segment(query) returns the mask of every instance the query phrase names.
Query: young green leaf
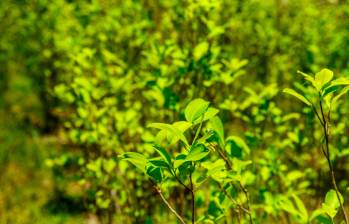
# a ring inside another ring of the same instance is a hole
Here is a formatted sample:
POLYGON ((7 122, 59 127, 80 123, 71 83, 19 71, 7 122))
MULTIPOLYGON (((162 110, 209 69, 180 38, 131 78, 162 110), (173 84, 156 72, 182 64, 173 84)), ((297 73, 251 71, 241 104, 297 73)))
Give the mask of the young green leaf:
POLYGON ((278 204, 279 207, 285 211, 295 216, 299 215, 299 213, 290 199, 285 196, 283 196, 283 197, 279 199, 278 204))
POLYGON ((160 168, 169 168, 169 165, 163 160, 159 158, 153 158, 148 160, 148 165, 160 168))
POLYGON ((162 130, 164 130, 181 140, 187 146, 188 146, 188 142, 181 130, 173 126, 173 125, 161 123, 153 123, 147 126, 150 127, 156 128, 162 130))
POLYGON ((188 130, 192 125, 192 123, 185 121, 177 121, 179 122, 174 122, 172 125, 176 128, 177 128, 182 131, 183 134, 186 130, 188 130))
POLYGON ((162 147, 158 145, 154 145, 154 147, 156 150, 165 161, 168 165, 170 167, 172 167, 172 160, 170 154, 162 147))
POLYGON ((304 76, 304 78, 308 81, 315 87, 315 81, 313 77, 307 74, 300 71, 298 71, 296 72, 304 76))
POLYGON ((327 69, 322 69, 321 71, 315 74, 315 83, 316 87, 318 90, 319 91, 328 83, 332 80, 333 76, 333 72, 331 70, 327 69))
POLYGON ((176 169, 182 165, 183 163, 188 162, 184 159, 176 159, 174 162, 174 168, 176 169))
POLYGON ((333 104, 335 104, 338 100, 338 99, 348 92, 349 90, 349 86, 348 86, 344 88, 339 92, 339 94, 334 97, 333 98, 331 102, 333 104))
POLYGON ((115 167, 116 166, 116 162, 112 159, 104 159, 103 162, 103 166, 104 170, 108 172, 109 173, 111 173, 115 167))
POLYGON ((207 42, 203 42, 199 43, 194 49, 194 53, 193 51, 194 58, 195 60, 199 60, 201 58, 205 55, 209 48, 209 43, 207 42))
POLYGON ((210 121, 211 126, 213 130, 217 135, 219 140, 218 140, 221 147, 224 147, 225 142, 224 139, 224 128, 223 124, 221 120, 218 116, 214 116, 210 121))
POLYGON ((208 155, 209 153, 209 151, 204 145, 200 144, 199 145, 195 145, 191 150, 188 155, 187 155, 185 160, 188 161, 197 161, 202 159, 208 155))
POLYGON ((196 119, 193 123, 194 124, 200 124, 198 123, 206 121, 208 120, 215 116, 219 111, 218 109, 211 107, 209 107, 206 112, 202 115, 204 117, 200 117, 196 119))
POLYGON ((159 167, 157 167, 150 165, 151 166, 147 167, 146 173, 153 179, 158 183, 160 183, 161 182, 163 178, 161 170, 159 167))
POLYGON ((247 154, 251 153, 250 152, 250 149, 248 145, 247 145, 243 139, 237 136, 229 136, 226 140, 227 143, 233 144, 232 146, 232 150, 237 149, 237 148, 241 150, 242 151, 243 151, 247 154))
POLYGON ((123 154, 122 153, 123 160, 125 160, 129 162, 144 172, 145 172, 145 170, 147 162, 147 158, 143 155, 139 153, 133 152, 127 152, 123 154))
POLYGON ((323 98, 324 97, 330 94, 336 92, 339 88, 340 90, 340 86, 330 86, 326 88, 325 88, 322 94, 323 98))
POLYGON ((190 102, 185 109, 185 117, 187 121, 193 123, 198 119, 205 113, 209 106, 209 102, 204 100, 200 98, 199 98, 190 102))
MULTIPOLYGON (((336 193, 336 191, 332 189, 326 193, 325 201, 322 205, 322 209, 332 218, 334 218, 336 215, 340 207, 340 201, 339 203, 336 193)), ((340 197, 341 203, 345 202, 341 194, 340 197)))
POLYGON ((294 195, 292 196, 298 209, 300 217, 301 217, 303 223, 307 223, 308 222, 308 218, 309 218, 307 210, 303 202, 297 195, 294 195))
POLYGON ((283 92, 291 95, 297 98, 307 105, 310 106, 312 105, 308 99, 302 95, 298 93, 294 90, 293 89, 285 88, 283 91, 283 92))
POLYGON ((337 86, 344 86, 349 85, 349 79, 347 78, 342 77, 340 78, 339 78, 335 80, 332 81, 330 85, 330 87, 337 86))
POLYGON ((188 161, 186 161, 186 157, 187 155, 185 154, 181 154, 177 155, 174 161, 174 168, 176 169, 182 165, 184 163, 188 161))

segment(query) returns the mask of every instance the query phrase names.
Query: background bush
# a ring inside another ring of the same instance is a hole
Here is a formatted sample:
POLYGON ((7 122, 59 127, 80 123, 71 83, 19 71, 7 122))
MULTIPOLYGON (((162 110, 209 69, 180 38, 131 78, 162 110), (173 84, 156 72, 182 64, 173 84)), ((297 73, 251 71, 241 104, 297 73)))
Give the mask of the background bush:
MULTIPOLYGON (((123 153, 133 151, 150 156, 155 154, 153 143, 157 133, 146 126, 153 122, 170 123, 184 119, 184 108, 194 98, 204 98, 219 110, 226 134, 240 137, 246 144, 251 153, 238 153, 238 158, 254 162, 244 174, 246 186, 250 193, 252 214, 256 223, 303 223, 277 202, 296 194, 301 198, 309 211, 320 207, 330 186, 326 161, 320 150, 322 131, 312 111, 290 98, 279 93, 280 89, 294 85, 300 78, 296 70, 314 74, 324 67, 330 68, 338 76, 349 76, 349 5, 347 1, 277 0, 219 1, 213 0, 189 1, 96 0, 88 1, 46 0, 24 1, 2 0, 0 4, 0 98, 1 112, 0 121, 1 167, 0 183, 7 189, 9 182, 18 187, 18 193, 0 192, 0 215, 0 223, 41 223, 52 217, 52 223, 81 222, 97 219, 103 223, 176 223, 175 218, 162 203, 149 180, 131 165, 117 158, 123 153), (18 206, 26 194, 41 195, 24 201, 30 208, 26 216, 18 206), (34 175, 34 179, 24 181, 29 175, 34 175), (12 176, 23 172, 23 178, 12 176)), ((333 115, 332 139, 337 177, 344 199, 348 200, 348 104, 346 97, 333 115)), ((209 182, 197 191, 197 215, 212 223, 219 216, 222 223, 237 223, 236 215, 225 211, 225 206, 213 184, 209 182)), ((184 217, 188 217, 188 193, 170 184, 163 187, 164 193, 184 217)), ((240 147, 232 144, 230 151, 239 152, 240 147)))

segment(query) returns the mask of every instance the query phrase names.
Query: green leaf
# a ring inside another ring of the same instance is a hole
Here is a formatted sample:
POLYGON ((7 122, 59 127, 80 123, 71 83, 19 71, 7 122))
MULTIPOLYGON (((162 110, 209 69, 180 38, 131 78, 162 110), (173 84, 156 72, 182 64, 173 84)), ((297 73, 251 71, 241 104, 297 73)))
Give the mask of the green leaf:
POLYGON ((187 140, 181 130, 177 128, 172 125, 163 123, 153 123, 147 126, 150 127, 156 128, 161 130, 165 130, 169 133, 181 140, 187 146, 189 145, 187 140))
POLYGON ((200 144, 199 145, 195 145, 191 150, 188 155, 187 155, 185 160, 188 161, 197 161, 202 159, 208 155, 209 153, 209 151, 204 145, 200 144))
POLYGON ((341 86, 328 86, 330 87, 325 88, 322 94, 323 98, 324 97, 332 93, 337 91, 340 87, 341 86))
POLYGON ((147 163, 147 158, 143 155, 139 153, 133 152, 127 152, 122 155, 123 159, 129 162, 144 172, 145 172, 147 163))
POLYGON ((307 99, 302 95, 298 93, 294 90, 293 89, 285 88, 283 91, 283 92, 291 95, 297 98, 309 106, 311 106, 312 105, 308 99, 307 99))
POLYGON ((207 168, 207 176, 209 176, 213 179, 219 182, 223 181, 227 178, 228 174, 228 172, 226 169, 226 164, 223 159, 219 159, 217 160, 213 161, 215 162, 207 161, 203 162, 202 165, 206 170, 207 168))
POLYGON ((333 72, 331 70, 327 69, 322 69, 321 71, 315 74, 315 84, 318 90, 320 90, 328 83, 332 80, 333 76, 333 72))
POLYGON ((315 88, 315 81, 313 77, 307 74, 300 71, 297 71, 297 73, 298 73, 304 76, 304 77, 307 81, 311 82, 311 83, 315 88))
POLYGON ((148 162, 149 165, 160 168, 169 168, 169 165, 164 160, 157 158, 152 158, 154 159, 149 159, 148 162))
POLYGON ((104 199, 100 197, 97 197, 96 201, 96 205, 100 208, 104 209, 108 208, 111 202, 111 200, 109 199, 104 199))
POLYGON ((278 202, 278 203, 280 207, 280 208, 289 213, 293 215, 298 215, 299 213, 290 199, 289 199, 284 196, 284 197, 281 198, 278 202))
POLYGON ((163 179, 161 169, 158 167, 153 166, 149 166, 146 171, 147 175, 148 175, 158 183, 160 183, 162 180, 163 179))
POLYGON ((188 130, 192 125, 192 123, 185 121, 179 121, 172 124, 175 128, 177 128, 182 131, 183 134, 186 130, 188 130))
POLYGON ((176 169, 182 165, 184 163, 188 161, 186 161, 186 157, 187 155, 185 154, 180 154, 176 156, 174 163, 174 168, 176 169))
POLYGON ((188 162, 184 159, 176 159, 174 162, 174 168, 176 169, 182 165, 183 163, 188 162))
MULTIPOLYGON (((340 205, 340 203, 337 197, 336 192, 336 191, 332 189, 326 193, 325 201, 322 205, 322 209, 332 218, 334 218, 336 215, 339 209, 340 205)), ((342 204, 344 201, 343 197, 340 194, 340 199, 342 204)))
POLYGON ((200 117, 196 119, 193 123, 194 124, 198 124, 198 123, 206 121, 210 119, 216 115, 219 111, 218 109, 211 107, 209 107, 206 112, 202 115, 204 117, 200 117))
POLYGON ((247 154, 251 153, 250 152, 250 149, 248 145, 247 145, 243 139, 237 136, 229 136, 226 140, 227 143, 233 144, 232 146, 232 150, 234 150, 239 149, 243 151, 247 154))
POLYGON ((158 145, 154 145, 154 147, 156 150, 165 161, 168 165, 170 167, 172 167, 172 160, 170 154, 162 147, 158 145))
POLYGON ((116 166, 116 162, 112 159, 106 159, 104 160, 103 161, 103 166, 104 170, 108 172, 109 173, 111 173, 115 167, 116 166))
POLYGON ((239 172, 237 173, 241 173, 244 169, 245 171, 245 168, 251 164, 252 164, 252 161, 251 160, 247 160, 245 161, 235 158, 233 158, 232 161, 233 166, 233 170, 239 172))
POLYGON ((330 86, 339 86, 343 85, 341 86, 349 85, 349 79, 344 77, 340 77, 342 78, 339 78, 335 80, 332 81, 330 86))
POLYGON ((294 195, 292 196, 298 209, 299 213, 299 214, 301 217, 303 223, 307 223, 309 216, 308 218, 308 213, 306 208, 303 202, 297 195, 294 195))
POLYGON ((349 86, 344 88, 339 92, 339 94, 334 97, 333 98, 331 102, 333 104, 335 104, 338 100, 338 99, 348 92, 349 90, 349 86))
POLYGON ((210 123, 214 132, 216 133, 219 139, 219 142, 218 142, 221 147, 224 148, 225 143, 224 138, 224 128, 223 124, 221 120, 218 116, 214 116, 210 121, 210 123))
POLYGON ((200 118, 201 118, 204 113, 205 113, 209 106, 209 102, 204 100, 200 98, 199 98, 190 102, 185 109, 185 117, 188 122, 195 123, 193 122, 200 118))
POLYGON ((309 221, 313 221, 315 218, 319 217, 319 216, 324 214, 324 211, 321 209, 315 209, 317 210, 313 211, 309 219, 309 221))
POLYGON ((198 60, 204 56, 207 52, 209 48, 209 43, 207 42, 202 42, 198 44, 194 49, 193 56, 194 54, 194 59, 197 60, 198 60))

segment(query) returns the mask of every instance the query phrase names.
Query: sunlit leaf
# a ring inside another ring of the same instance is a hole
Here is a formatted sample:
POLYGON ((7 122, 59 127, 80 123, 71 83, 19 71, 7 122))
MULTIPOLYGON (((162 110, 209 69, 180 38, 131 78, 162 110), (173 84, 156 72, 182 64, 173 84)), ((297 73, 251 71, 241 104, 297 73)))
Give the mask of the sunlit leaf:
POLYGON ((217 134, 219 139, 219 143, 223 149, 224 143, 225 145, 224 134, 224 128, 223 124, 221 120, 218 116, 214 116, 210 121, 210 123, 214 132, 217 134))
POLYGON ((209 153, 209 151, 204 145, 200 144, 195 146, 191 149, 191 150, 186 157, 186 161, 197 161, 202 159, 208 155, 209 153))
POLYGON ((145 170, 147 162, 147 158, 143 155, 139 153, 135 152, 127 152, 123 154, 122 153, 123 160, 125 160, 129 162, 138 168, 142 171, 145 172, 145 170))
POLYGON ((349 91, 349 86, 344 88, 338 93, 339 94, 334 97, 333 98, 331 103, 334 104, 338 101, 340 97, 341 97, 349 91))
POLYGON ((206 112, 202 115, 204 117, 200 117, 196 119, 193 123, 194 124, 198 124, 198 123, 206 121, 210 119, 216 115, 217 113, 218 115, 219 110, 215 108, 211 107, 209 107, 206 112))
MULTIPOLYGON (((250 149, 248 145, 247 145, 243 139, 237 136, 229 136, 226 140, 227 143, 233 144, 232 146, 232 150, 234 150, 238 149, 245 152, 247 154, 249 154, 251 150, 250 149)), ((233 151, 232 153, 234 153, 233 151)))
POLYGON ((167 131, 178 138, 179 139, 186 145, 188 145, 188 142, 186 138, 182 132, 182 131, 172 125, 163 123, 153 123, 147 126, 150 127, 156 128, 161 130, 165 130, 167 131))
POLYGON ((172 166, 172 160, 170 155, 163 147, 156 145, 154 145, 154 147, 156 150, 161 156, 170 167, 172 166))
POLYGON ((315 87, 315 81, 314 77, 311 76, 307 74, 300 71, 298 71, 296 72, 302 75, 303 75, 304 78, 308 81, 315 87))
POLYGON ((194 59, 197 60, 198 60, 206 54, 209 48, 209 43, 207 42, 202 42, 198 44, 194 49, 193 56, 194 54, 194 59))
POLYGON ((320 90, 328 83, 332 80, 333 76, 333 72, 331 70, 327 69, 322 69, 321 71, 315 74, 315 81, 316 87, 320 90))
MULTIPOLYGON (((337 197, 337 194, 335 190, 331 189, 331 190, 327 192, 324 203, 322 205, 322 209, 332 218, 334 218, 336 215, 340 207, 340 203, 337 197)), ((338 191, 340 198, 342 204, 344 201, 344 200, 341 194, 338 191)))
POLYGON ((311 104, 309 100, 307 99, 302 95, 298 93, 294 90, 293 89, 285 88, 283 91, 283 92, 291 95, 297 98, 309 106, 311 106, 311 104))
POLYGON ((185 109, 185 116, 186 120, 193 123, 193 122, 202 117, 203 114, 205 113, 209 106, 209 102, 204 100, 200 98, 199 98, 190 102, 185 109))

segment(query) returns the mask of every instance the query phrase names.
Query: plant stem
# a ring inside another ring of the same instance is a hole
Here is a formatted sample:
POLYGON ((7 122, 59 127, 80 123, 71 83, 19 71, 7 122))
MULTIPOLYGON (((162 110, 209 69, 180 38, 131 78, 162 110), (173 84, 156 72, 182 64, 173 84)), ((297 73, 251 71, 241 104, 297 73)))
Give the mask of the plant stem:
POLYGON ((163 201, 174 215, 175 215, 182 224, 186 224, 184 220, 176 211, 170 204, 166 199, 162 193, 160 188, 159 187, 155 187, 156 190, 160 196, 163 201))
POLYGON ((250 211, 242 206, 238 204, 238 202, 234 199, 229 194, 224 188, 223 186, 222 186, 218 183, 217 183, 220 189, 221 189, 225 196, 227 196, 233 204, 239 208, 241 210, 248 214, 249 212, 250 214, 250 211))
POLYGON ((190 181, 190 185, 191 199, 191 206, 192 220, 192 224, 196 223, 195 222, 195 198, 194 187, 192 179, 192 172, 189 177, 190 181))
MULTIPOLYGON (((248 190, 245 188, 241 182, 242 181, 239 181, 239 185, 241 189, 244 193, 246 198, 247 208, 246 208, 248 212, 245 212, 248 214, 249 218, 249 220, 250 224, 253 224, 253 222, 250 207, 250 202, 248 190)), ((217 148, 217 151, 220 157, 225 161, 226 165, 226 167, 230 170, 232 170, 232 165, 230 161, 229 161, 227 157, 224 153, 220 148, 217 148)))
POLYGON ((247 213, 249 217, 249 221, 251 224, 253 223, 252 216, 250 210, 250 202, 249 193, 248 191, 241 182, 241 180, 239 183, 240 187, 244 193, 247 201, 246 200, 247 204, 247 211, 248 209, 249 213, 247 213))
POLYGON ((333 187, 334 187, 338 201, 339 201, 341 209, 345 219, 346 224, 349 224, 349 223, 346 211, 345 210, 343 202, 341 201, 340 194, 336 181, 335 177, 335 173, 331 160, 330 156, 329 141, 330 130, 329 129, 329 121, 330 113, 328 113, 328 119, 326 119, 326 116, 325 116, 321 100, 320 98, 320 109, 323 123, 322 123, 325 140, 325 144, 326 148, 323 151, 327 160, 330 171, 330 175, 333 187), (325 152, 326 150, 326 154, 325 152))

